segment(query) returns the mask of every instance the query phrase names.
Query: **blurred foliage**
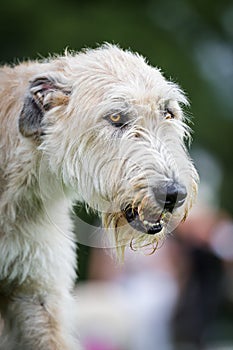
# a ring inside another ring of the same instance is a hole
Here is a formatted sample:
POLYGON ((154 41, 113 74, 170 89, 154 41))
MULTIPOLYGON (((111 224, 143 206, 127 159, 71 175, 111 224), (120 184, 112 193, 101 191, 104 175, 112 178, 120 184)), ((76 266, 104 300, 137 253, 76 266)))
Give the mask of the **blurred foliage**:
MULTIPOLYGON (((71 49, 78 50, 83 47, 95 47, 97 43, 107 41, 118 43, 125 48, 130 48, 139 52, 148 57, 151 64, 161 67, 167 77, 177 81, 184 88, 191 100, 191 113, 194 117, 194 145, 202 148, 214 154, 222 168, 223 178, 220 194, 222 207, 233 213, 233 204, 231 199, 233 195, 233 164, 232 160, 233 138, 233 94, 233 4, 231 0, 212 1, 208 0, 146 0, 142 1, 138 0, 43 0, 2 0, 0 13, 1 33, 0 41, 1 45, 1 63, 12 63, 29 58, 33 59, 53 53, 61 53, 67 47, 71 49)), ((215 176, 210 173, 209 177, 215 176)))
MULTIPOLYGON (((81 219, 77 225, 76 223, 77 229, 77 247, 78 265, 77 278, 77 282, 82 282, 88 278, 89 267, 91 250, 92 249, 90 245, 89 244, 85 244, 80 239, 79 234, 80 230, 87 230, 87 226, 89 228, 101 227, 101 223, 98 217, 93 214, 91 215, 86 211, 85 206, 79 203, 76 203, 78 204, 74 206, 74 212, 77 216, 77 217, 81 219), (83 223, 85 223, 90 224, 86 226, 84 225, 83 227, 83 223), (82 242, 83 244, 79 243, 82 242)), ((85 232, 86 235, 89 232, 85 232)))

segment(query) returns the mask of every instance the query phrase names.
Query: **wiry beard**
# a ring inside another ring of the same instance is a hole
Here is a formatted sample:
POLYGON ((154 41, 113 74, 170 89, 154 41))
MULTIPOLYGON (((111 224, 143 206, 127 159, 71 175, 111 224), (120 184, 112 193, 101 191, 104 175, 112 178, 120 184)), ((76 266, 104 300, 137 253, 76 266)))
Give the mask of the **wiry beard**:
POLYGON ((114 235, 112 244, 116 250, 118 260, 122 261, 124 258, 124 254, 126 247, 130 247, 133 251, 142 250, 147 254, 153 254, 159 246, 161 246, 165 238, 182 219, 181 215, 186 216, 186 211, 181 213, 174 213, 174 214, 160 208, 153 209, 148 206, 148 201, 145 199, 136 205, 133 210, 138 210, 138 214, 133 221, 141 220, 137 227, 135 224, 130 224, 127 219, 125 210, 116 212, 106 213, 102 214, 103 226, 108 230, 110 228, 114 235), (153 233, 154 228, 149 226, 149 217, 151 221, 151 225, 156 225, 161 219, 163 222, 162 227, 159 227, 159 230, 155 229, 154 234, 153 233), (149 207, 149 211, 145 208, 149 207))
POLYGON ((163 229, 158 235, 149 235, 145 233, 141 233, 133 229, 128 223, 122 212, 117 213, 113 213, 107 214, 106 212, 103 216, 103 223, 105 228, 107 229, 109 228, 113 230, 114 234, 114 241, 113 243, 115 247, 117 255, 117 259, 120 261, 124 261, 124 255, 126 247, 130 247, 133 251, 145 249, 146 254, 152 254, 155 252, 159 245, 163 240, 165 236, 165 233, 163 229))
POLYGON ((131 203, 131 209, 137 211, 138 217, 135 216, 134 220, 140 220, 140 223, 138 227, 130 224, 126 217, 126 212, 125 208, 122 204, 116 207, 120 207, 123 209, 118 211, 110 210, 102 214, 103 227, 113 232, 113 240, 112 245, 116 250, 118 260, 123 262, 125 250, 128 247, 135 251, 141 250, 145 252, 145 254, 150 255, 154 253, 163 243, 167 235, 171 234, 179 224, 181 222, 185 221, 195 199, 197 192, 197 183, 193 179, 185 205, 180 208, 174 209, 173 211, 165 210, 156 205, 149 195, 144 194, 144 196, 140 197, 141 193, 138 191, 131 203), (150 228, 149 222, 153 226, 162 219, 162 229, 153 234, 153 227, 152 232, 148 231, 150 228))

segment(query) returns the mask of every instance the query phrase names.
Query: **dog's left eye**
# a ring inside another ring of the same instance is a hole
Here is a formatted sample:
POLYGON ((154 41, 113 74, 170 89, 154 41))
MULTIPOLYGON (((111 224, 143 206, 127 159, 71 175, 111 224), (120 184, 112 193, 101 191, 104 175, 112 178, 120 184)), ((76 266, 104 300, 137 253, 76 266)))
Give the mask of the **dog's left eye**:
POLYGON ((128 122, 128 118, 124 115, 120 113, 114 113, 116 114, 111 114, 105 117, 105 119, 107 119, 113 126, 118 127, 122 127, 128 122))
POLYGON ((173 119, 175 118, 174 114, 168 109, 165 109, 164 113, 164 117, 166 120, 173 119))

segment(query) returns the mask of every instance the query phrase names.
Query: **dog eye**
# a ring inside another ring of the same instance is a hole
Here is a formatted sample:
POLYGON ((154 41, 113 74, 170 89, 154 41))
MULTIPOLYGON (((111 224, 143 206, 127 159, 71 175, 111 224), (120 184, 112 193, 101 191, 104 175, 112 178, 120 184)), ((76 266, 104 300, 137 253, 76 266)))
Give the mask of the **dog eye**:
POLYGON ((111 114, 104 118, 107 119, 113 126, 118 127, 122 127, 128 122, 128 118, 124 115, 120 113, 114 113, 116 114, 111 114))
POLYGON ((110 114, 109 118, 112 123, 119 123, 121 120, 121 115, 119 114, 113 115, 115 114, 111 115, 110 114))
POLYGON ((173 119, 175 118, 174 114, 168 109, 167 108, 164 112, 164 117, 166 120, 173 119))

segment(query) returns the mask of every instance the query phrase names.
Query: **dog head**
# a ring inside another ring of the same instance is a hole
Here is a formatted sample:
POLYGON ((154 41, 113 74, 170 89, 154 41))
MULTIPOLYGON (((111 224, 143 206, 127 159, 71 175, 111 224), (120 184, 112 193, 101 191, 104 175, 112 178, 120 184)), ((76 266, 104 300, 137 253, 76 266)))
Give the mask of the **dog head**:
POLYGON ((26 137, 39 137, 39 148, 46 156, 48 163, 48 169, 63 181, 64 185, 76 192, 79 200, 84 202, 101 214, 104 226, 114 230, 118 246, 122 246, 134 240, 135 246, 157 244, 158 240, 173 230, 180 220, 185 219, 197 192, 198 176, 187 151, 186 144, 190 138, 190 131, 182 111, 182 105, 188 104, 185 96, 176 84, 166 80, 158 69, 151 66, 140 56, 111 45, 105 45, 95 50, 88 50, 82 53, 61 57, 51 62, 51 71, 40 74, 32 79, 19 120, 20 132, 26 137))

